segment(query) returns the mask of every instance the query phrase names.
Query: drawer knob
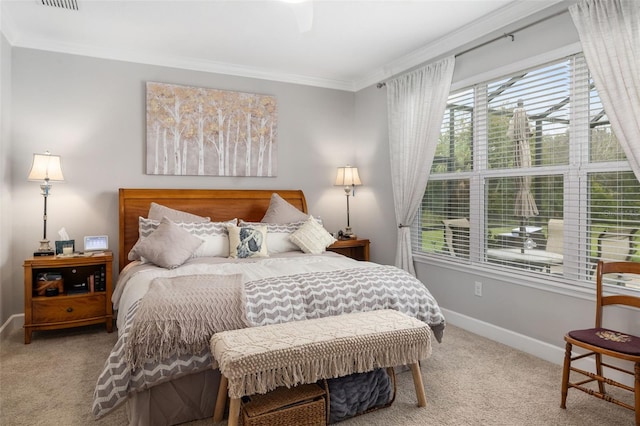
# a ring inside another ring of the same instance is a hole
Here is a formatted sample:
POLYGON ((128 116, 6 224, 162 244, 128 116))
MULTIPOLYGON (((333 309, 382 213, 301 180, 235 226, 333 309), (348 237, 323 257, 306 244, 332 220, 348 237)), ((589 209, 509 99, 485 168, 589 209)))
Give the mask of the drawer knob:
POLYGON ((69 313, 73 312, 73 308, 71 307, 69 307, 65 310, 69 313))

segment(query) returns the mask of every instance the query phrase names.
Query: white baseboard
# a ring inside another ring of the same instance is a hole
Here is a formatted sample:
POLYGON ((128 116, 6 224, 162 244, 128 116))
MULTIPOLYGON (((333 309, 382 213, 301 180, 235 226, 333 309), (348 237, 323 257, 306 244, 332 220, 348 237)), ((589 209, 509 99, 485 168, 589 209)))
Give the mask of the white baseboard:
POLYGON ((564 347, 558 347, 506 329, 476 319, 468 316, 444 309, 441 309, 448 323, 471 332, 538 357, 555 364, 562 365, 564 357, 564 347))
POLYGON ((0 328, 0 341, 2 341, 8 337, 10 333, 14 331, 23 327, 24 323, 24 314, 13 314, 0 328))
MULTIPOLYGON (((503 344, 558 365, 563 365, 565 348, 552 345, 495 325, 481 321, 471 317, 451 311, 445 309, 441 309, 446 319, 447 323, 492 340, 503 344)), ((606 369, 605 376, 625 384, 629 386, 633 387, 633 377, 615 370, 606 369)), ((587 357, 572 363, 572 366, 588 371, 595 371, 595 362, 593 357, 587 357)), ((446 344, 446 330, 443 343, 446 344)), ((558 387, 560 383, 561 378, 559 377, 558 387)))

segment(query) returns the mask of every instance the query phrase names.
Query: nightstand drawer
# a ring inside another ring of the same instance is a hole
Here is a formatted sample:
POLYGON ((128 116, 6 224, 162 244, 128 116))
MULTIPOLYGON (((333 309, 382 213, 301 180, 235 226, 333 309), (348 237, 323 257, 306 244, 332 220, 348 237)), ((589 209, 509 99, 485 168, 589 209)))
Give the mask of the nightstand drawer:
POLYGON ((100 317, 105 315, 105 294, 97 294, 85 295, 81 297, 71 296, 64 296, 44 298, 33 298, 33 323, 48 323, 70 321, 86 319, 96 317, 100 317))
POLYGON ((327 251, 331 251, 360 261, 369 261, 369 249, 370 241, 367 239, 347 239, 343 240, 339 240, 327 247, 327 251))

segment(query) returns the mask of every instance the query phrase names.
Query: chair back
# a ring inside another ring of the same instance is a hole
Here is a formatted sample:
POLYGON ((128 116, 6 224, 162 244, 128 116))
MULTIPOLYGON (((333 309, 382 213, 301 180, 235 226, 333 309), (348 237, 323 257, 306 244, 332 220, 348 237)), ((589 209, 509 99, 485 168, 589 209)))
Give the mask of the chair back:
POLYGON ((607 262, 600 260, 597 265, 596 274, 596 328, 602 327, 603 311, 603 306, 614 305, 621 305, 634 307, 640 309, 640 296, 626 295, 613 295, 605 296, 603 293, 603 283, 606 279, 604 276, 608 274, 614 274, 619 277, 624 275, 629 280, 640 279, 640 263, 636 262, 626 262, 622 261, 616 262, 607 262))
POLYGON ((614 261, 625 261, 629 260, 633 250, 633 239, 636 229, 618 228, 606 230, 599 235, 597 245, 597 257, 599 260, 614 261))
POLYGON ((563 219, 550 219, 548 223, 546 249, 547 251, 559 254, 563 254, 563 249, 564 223, 563 219))
POLYGON ((469 232, 470 224, 468 218, 457 218, 455 219, 451 219, 443 220, 445 241, 447 246, 447 248, 451 255, 455 257, 469 257, 469 232))

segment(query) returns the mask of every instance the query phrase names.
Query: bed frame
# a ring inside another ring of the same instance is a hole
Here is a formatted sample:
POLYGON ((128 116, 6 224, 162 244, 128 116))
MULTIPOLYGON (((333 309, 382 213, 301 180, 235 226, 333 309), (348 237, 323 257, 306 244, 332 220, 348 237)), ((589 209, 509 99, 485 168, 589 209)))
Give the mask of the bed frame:
MULTIPOLYGON (((306 201, 302 190, 218 190, 196 189, 134 189, 120 188, 119 193, 119 269, 122 270, 129 262, 126 256, 138 239, 138 218, 147 216, 151 202, 199 215, 210 217, 212 221, 222 221, 236 218, 248 221, 260 221, 268 208, 272 194, 275 192, 294 206, 307 214, 306 201)), ((219 370, 208 369, 204 371, 186 375, 157 385, 143 391, 131 394, 127 402, 127 414, 131 425, 171 425, 211 417, 213 414, 220 378, 219 370)))
POLYGON ((212 221, 223 221, 235 218, 242 219, 246 221, 260 221, 268 208, 271 197, 274 192, 302 211, 307 213, 307 207, 304 193, 300 190, 228 190, 206 189, 137 189, 119 188, 119 271, 129 263, 127 255, 138 239, 138 218, 141 216, 146 218, 152 201, 162 205, 202 216, 210 217, 212 221))

